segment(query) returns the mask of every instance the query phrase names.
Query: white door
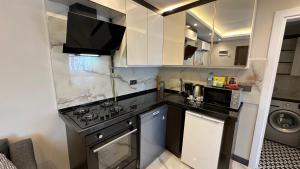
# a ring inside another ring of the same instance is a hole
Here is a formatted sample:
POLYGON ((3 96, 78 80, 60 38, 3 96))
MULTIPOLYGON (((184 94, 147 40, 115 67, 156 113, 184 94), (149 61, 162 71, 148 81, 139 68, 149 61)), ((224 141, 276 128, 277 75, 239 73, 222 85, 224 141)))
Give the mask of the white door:
POLYGON ((147 29, 148 24, 147 23, 148 12, 147 8, 144 7, 139 4, 136 3, 131 0, 127 0, 126 3, 126 16, 127 38, 127 64, 130 65, 147 65, 147 29))
POLYGON ((163 64, 166 65, 183 65, 184 55, 185 32, 186 18, 186 14, 185 12, 182 12, 174 14, 164 17, 164 38, 163 59, 163 64))
POLYGON ((196 169, 217 169, 218 165, 220 151, 224 124, 224 122, 222 121, 205 116, 192 112, 186 111, 184 131, 183 143, 181 160, 188 165, 196 169))
POLYGON ((162 65, 163 53, 163 16, 160 15, 150 10, 148 10, 148 65, 162 65))

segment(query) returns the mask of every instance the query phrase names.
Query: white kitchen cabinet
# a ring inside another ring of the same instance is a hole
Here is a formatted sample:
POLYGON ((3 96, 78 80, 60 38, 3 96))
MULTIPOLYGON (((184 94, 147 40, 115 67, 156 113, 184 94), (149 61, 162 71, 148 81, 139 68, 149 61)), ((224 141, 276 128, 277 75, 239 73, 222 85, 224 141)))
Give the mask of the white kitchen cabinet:
POLYGON ((293 62, 292 66, 291 75, 294 76, 300 76, 300 63, 299 65, 300 61, 300 38, 298 38, 297 41, 295 53, 293 62))
POLYGON ((163 59, 163 65, 183 65, 184 55, 185 32, 186 18, 186 14, 185 12, 182 12, 174 14, 164 17, 164 38, 163 59))
POLYGON ((184 131, 182 153, 181 160, 188 165, 195 169, 217 169, 218 165, 222 139, 224 125, 224 121, 219 120, 208 117, 194 112, 186 111, 184 131))
POLYGON ((125 13, 125 0, 89 0, 96 3, 97 3, 101 5, 112 9, 119 12, 124 13, 125 13))
POLYGON ((130 0, 126 0, 126 16, 127 38, 127 65, 133 65, 131 66, 140 65, 147 65, 147 61, 148 57, 147 58, 148 49, 147 51, 148 39, 148 12, 147 8, 146 8, 139 4, 130 0))
POLYGON ((147 65, 162 65, 163 55, 163 16, 160 15, 150 10, 148 10, 148 57, 148 61, 147 65))

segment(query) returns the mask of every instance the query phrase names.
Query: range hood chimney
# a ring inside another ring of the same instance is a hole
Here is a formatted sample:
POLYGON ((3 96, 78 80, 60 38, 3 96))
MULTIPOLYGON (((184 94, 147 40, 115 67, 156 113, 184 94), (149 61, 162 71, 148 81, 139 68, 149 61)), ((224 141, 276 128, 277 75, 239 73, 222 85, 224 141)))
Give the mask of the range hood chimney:
POLYGON ((121 44, 124 34, 126 27, 118 25, 100 20, 97 20, 97 10, 93 8, 88 7, 78 3, 75 3, 69 7, 67 26, 67 31, 66 42, 63 46, 63 52, 66 53, 84 55, 113 55, 116 50, 118 50, 121 44))

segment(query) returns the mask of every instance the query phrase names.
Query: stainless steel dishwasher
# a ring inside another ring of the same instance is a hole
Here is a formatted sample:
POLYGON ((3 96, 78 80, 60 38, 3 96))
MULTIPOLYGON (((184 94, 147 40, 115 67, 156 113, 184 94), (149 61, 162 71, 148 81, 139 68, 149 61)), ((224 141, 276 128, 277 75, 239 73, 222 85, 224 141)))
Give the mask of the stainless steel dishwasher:
POLYGON ((139 168, 144 169, 160 155, 164 152, 165 148, 166 123, 167 110, 167 106, 166 105, 140 115, 140 163, 139 168))

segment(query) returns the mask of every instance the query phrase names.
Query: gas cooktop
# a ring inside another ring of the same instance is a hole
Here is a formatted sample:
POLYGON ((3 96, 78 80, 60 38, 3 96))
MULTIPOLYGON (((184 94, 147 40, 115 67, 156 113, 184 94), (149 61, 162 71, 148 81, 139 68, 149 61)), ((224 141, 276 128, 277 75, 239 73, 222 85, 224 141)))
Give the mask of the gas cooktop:
POLYGON ((105 102, 97 102, 92 104, 81 106, 74 107, 74 108, 66 112, 65 111, 65 115, 72 119, 79 127, 83 129, 112 119, 122 115, 125 114, 133 112, 136 108, 136 106, 128 105, 125 104, 121 102, 107 101, 103 101, 105 102))

